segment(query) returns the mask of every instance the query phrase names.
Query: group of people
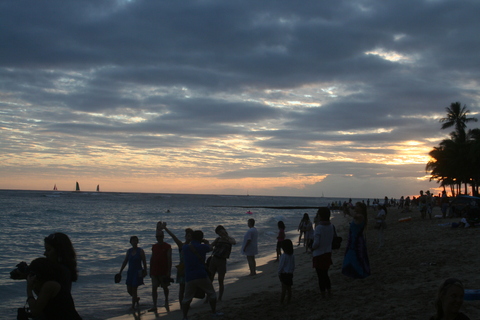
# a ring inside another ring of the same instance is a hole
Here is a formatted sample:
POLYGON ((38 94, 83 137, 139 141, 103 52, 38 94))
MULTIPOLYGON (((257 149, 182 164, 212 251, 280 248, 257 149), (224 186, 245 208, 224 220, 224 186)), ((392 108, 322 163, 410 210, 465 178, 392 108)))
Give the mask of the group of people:
MULTIPOLYGON (((328 207, 320 207, 312 223, 308 214, 309 213, 305 213, 299 224, 297 229, 300 233, 298 240, 298 245, 300 245, 303 237, 303 243, 307 252, 311 252, 313 257, 312 262, 317 274, 320 291, 322 298, 328 298, 332 296, 331 287, 331 282, 328 273, 329 268, 332 264, 332 254, 334 238, 338 237, 336 231, 335 226, 330 222, 331 212, 328 207)), ((350 225, 349 236, 342 269, 342 273, 353 278, 364 278, 370 275, 370 268, 366 246, 365 238, 363 232, 367 223, 367 208, 364 203, 358 202, 353 208, 355 213, 345 212, 353 216, 353 221, 350 225)), ((279 231, 277 239, 277 261, 280 261, 278 268, 279 279, 282 285, 281 302, 283 304, 286 296, 288 304, 291 298, 291 287, 293 283, 293 272, 295 268, 295 262, 293 254, 293 244, 291 240, 285 238, 285 225, 281 220, 278 224, 279 231), (280 248, 282 248, 284 253, 280 255, 280 248)))
MULTIPOLYGON (((179 299, 184 319, 187 319, 190 304, 199 291, 206 295, 213 315, 223 315, 216 311, 216 304, 223 296, 227 261, 236 242, 221 224, 214 230, 218 237, 210 244, 201 230, 185 229, 184 241, 179 240, 167 227, 167 222, 157 222, 156 235, 157 243, 153 244, 149 271, 152 282, 152 292, 153 306, 149 311, 157 312, 158 287, 163 289, 165 297, 165 309, 169 311, 168 300, 172 266, 172 246, 164 241, 164 232, 168 233, 177 245, 180 255, 180 262, 175 266, 177 270, 176 282, 180 284, 179 299), (213 285, 214 275, 218 275, 219 288, 218 297, 213 285), (212 251, 210 262, 206 265, 206 255, 212 251)), ((69 237, 63 233, 56 232, 44 239, 45 257, 35 259, 30 263, 25 277, 27 281, 27 301, 32 317, 40 319, 63 319, 82 320, 77 312, 71 293, 72 282, 78 281, 76 254, 69 237)), ((312 252, 312 264, 317 274, 319 287, 322 298, 332 297, 332 288, 328 272, 332 262, 332 242, 337 235, 335 227, 330 221, 331 213, 329 207, 320 207, 312 224, 307 213, 303 217, 299 227, 300 232, 299 245, 303 233, 305 246, 312 252), (309 236, 309 232, 313 232, 313 239, 309 236)), ((342 274, 357 279, 361 279, 371 275, 364 232, 368 222, 366 204, 357 201, 353 209, 346 249, 342 267, 342 274)), ((128 264, 126 284, 128 293, 132 296, 132 308, 138 307, 139 301, 137 287, 144 284, 143 278, 147 276, 147 263, 145 251, 138 246, 139 240, 137 236, 131 236, 130 241, 132 247, 127 252, 116 280, 120 281, 122 272, 128 264)), ((278 224, 279 230, 277 241, 278 274, 281 285, 281 303, 290 302, 292 294, 293 276, 295 268, 295 258, 292 240, 285 238, 285 226, 283 222, 278 224)), ((469 320, 459 310, 463 300, 464 289, 462 283, 456 279, 447 279, 439 290, 435 304, 436 314, 430 320, 452 319, 469 320)), ((254 219, 249 219, 241 251, 246 256, 251 276, 256 274, 256 266, 255 257, 258 253, 258 234, 254 219)))
MULTIPOLYGON (((236 244, 236 240, 229 236, 225 228, 221 225, 216 227, 215 232, 218 236, 212 243, 205 239, 202 230, 185 229, 185 240, 181 241, 167 226, 166 222, 157 222, 156 235, 157 243, 152 246, 152 253, 150 261, 150 276, 152 280, 152 294, 153 306, 149 311, 157 313, 158 288, 162 287, 165 298, 165 308, 169 312, 169 284, 174 281, 171 277, 172 263, 172 246, 164 241, 164 231, 170 235, 178 247, 180 260, 176 266, 177 270, 176 282, 179 283, 179 301, 185 320, 187 317, 190 305, 194 297, 198 297, 200 291, 210 304, 213 315, 222 315, 216 311, 216 301, 221 301, 224 293, 224 280, 227 269, 226 265, 231 253, 232 246, 236 244), (213 285, 213 280, 218 273, 219 291, 218 298, 213 285), (207 265, 206 254, 212 252, 207 265)), ((123 270, 128 263, 128 269, 126 283, 128 292, 132 298, 132 309, 138 306, 139 297, 137 295, 138 286, 144 284, 143 279, 147 274, 147 265, 144 250, 138 247, 138 238, 134 236, 130 240, 132 248, 127 251, 124 261, 119 272, 120 277, 123 270)), ((248 253, 256 254, 256 234, 252 231, 244 245, 244 250, 250 263, 255 263, 250 261, 248 253)))
MULTIPOLYGON (((353 220, 350 224, 349 235, 342 268, 342 273, 347 276, 358 279, 364 278, 370 275, 370 268, 366 246, 365 238, 363 234, 368 221, 367 216, 367 208, 365 204, 357 201, 353 215, 353 220)), ((313 265, 316 270, 318 277, 320 290, 322 297, 331 295, 331 287, 330 280, 328 276, 328 268, 332 264, 331 257, 331 245, 335 230, 334 226, 330 222, 330 211, 326 208, 320 208, 315 219, 316 224, 314 237, 313 250, 313 265)), ((435 302, 436 313, 429 320, 468 320, 469 318, 459 311, 463 303, 464 291, 464 287, 461 281, 454 278, 446 280, 439 288, 435 302)), ((380 206, 376 219, 376 227, 380 229, 385 228, 385 219, 387 208, 384 206, 380 206)))

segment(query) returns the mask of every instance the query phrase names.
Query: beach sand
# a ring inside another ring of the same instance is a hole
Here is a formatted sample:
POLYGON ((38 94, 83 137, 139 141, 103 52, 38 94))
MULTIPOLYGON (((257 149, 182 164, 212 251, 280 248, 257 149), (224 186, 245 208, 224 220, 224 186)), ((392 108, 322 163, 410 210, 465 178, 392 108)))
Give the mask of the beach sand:
MULTIPOLYGON (((369 213, 369 223, 366 234, 368 250, 372 274, 368 278, 360 280, 351 279, 341 274, 341 269, 350 219, 340 216, 334 221, 338 234, 344 238, 341 249, 334 252, 332 256, 333 263, 329 272, 332 284, 333 297, 328 300, 322 300, 319 293, 317 277, 312 266, 310 254, 305 254, 303 245, 295 248, 296 264, 292 300, 290 304, 283 306, 279 304, 281 287, 277 274, 277 265, 274 254, 258 261, 259 274, 253 277, 247 276, 246 261, 244 269, 227 271, 224 301, 218 303, 217 310, 224 313, 223 319, 304 319, 427 319, 434 314, 434 301, 437 289, 445 279, 452 277, 460 279, 464 284, 466 289, 480 289, 480 256, 477 251, 480 238, 480 227, 463 229, 453 229, 443 224, 450 224, 460 219, 431 219, 421 220, 418 210, 408 213, 402 213, 394 208, 389 208, 387 218, 387 228, 384 232, 385 244, 381 249, 377 246, 378 231, 374 229, 374 218, 376 214, 371 207, 369 213), (399 223, 398 219, 411 216, 413 220, 399 223)), ((167 313, 160 307, 158 316, 145 310, 151 306, 143 306, 140 314, 117 317, 111 320, 150 319, 183 319, 177 301, 171 305, 171 312, 167 313)), ((209 306, 194 298, 189 314, 189 319, 212 319, 209 306)), ((462 311, 472 319, 480 319, 480 300, 464 301, 462 311)), ((299 234, 292 231, 286 234, 296 244, 299 234)), ((436 207, 433 214, 440 214, 440 209, 436 207)), ((161 288, 158 297, 162 297, 161 288)))

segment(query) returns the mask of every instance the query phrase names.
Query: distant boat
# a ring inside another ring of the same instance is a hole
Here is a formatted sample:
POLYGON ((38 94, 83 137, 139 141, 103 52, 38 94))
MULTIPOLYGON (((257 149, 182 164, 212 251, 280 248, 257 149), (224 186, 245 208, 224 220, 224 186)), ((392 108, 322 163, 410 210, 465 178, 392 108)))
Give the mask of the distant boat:
POLYGON ((56 191, 58 190, 56 186, 56 185, 55 183, 53 190, 56 191))
POLYGON ((99 186, 100 185, 97 185, 96 190, 98 193, 100 191, 99 186))
POLYGON ((76 183, 76 190, 74 191, 80 191, 79 183, 77 181, 76 183))

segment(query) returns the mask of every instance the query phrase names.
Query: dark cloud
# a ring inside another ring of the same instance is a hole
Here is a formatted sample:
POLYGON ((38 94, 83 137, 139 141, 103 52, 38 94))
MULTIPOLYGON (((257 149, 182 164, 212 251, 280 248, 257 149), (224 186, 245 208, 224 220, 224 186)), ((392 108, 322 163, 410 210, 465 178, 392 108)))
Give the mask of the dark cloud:
MULTIPOLYGON (((305 2, 277 1, 148 1, 144 0, 42 1, 17 0, 0 2, 0 120, 2 131, 0 146, 3 154, 23 157, 27 151, 33 154, 92 154, 89 145, 109 151, 119 146, 136 150, 148 149, 152 154, 169 149, 193 154, 201 167, 208 163, 217 167, 218 177, 285 177, 291 174, 317 175, 315 164, 322 163, 323 174, 337 175, 346 170, 356 177, 383 178, 382 170, 393 167, 373 165, 367 170, 362 155, 393 157, 403 154, 400 146, 405 141, 416 141, 427 149, 449 133, 440 131, 438 120, 452 101, 462 101, 474 114, 479 112, 478 85, 480 81, 479 58, 480 3, 476 1, 425 0, 305 2), (350 160, 318 162, 318 156, 332 157, 336 153, 350 160), (237 171, 230 168, 241 159, 255 159, 237 171)), ((410 167, 400 166, 393 170, 405 172, 410 167)))

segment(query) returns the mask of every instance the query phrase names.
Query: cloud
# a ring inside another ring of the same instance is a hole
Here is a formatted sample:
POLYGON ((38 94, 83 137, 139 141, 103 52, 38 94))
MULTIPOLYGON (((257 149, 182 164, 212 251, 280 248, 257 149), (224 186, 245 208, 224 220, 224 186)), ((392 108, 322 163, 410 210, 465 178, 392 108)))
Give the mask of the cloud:
MULTIPOLYGON (((0 157, 9 168, 21 175, 35 176, 27 162, 33 158, 40 172, 55 163, 64 164, 64 174, 86 172, 94 176, 111 174, 112 166, 125 177, 160 177, 181 181, 185 176, 199 178, 189 192, 245 191, 242 186, 225 184, 232 179, 261 179, 265 186, 261 192, 297 193, 303 182, 305 193, 319 192, 318 186, 328 182, 339 186, 335 192, 341 192, 342 174, 371 185, 390 184, 404 193, 408 186, 426 182, 423 171, 429 150, 449 133, 441 130, 438 122, 451 102, 462 101, 474 115, 479 113, 479 20, 476 15, 480 7, 478 1, 349 1, 293 3, 289 1, 214 1, 166 2, 135 0, 65 2, 58 1, 37 2, 19 0, 0 4, 0 53, 0 157), (295 187, 289 190, 279 179, 296 179, 295 187), (219 179, 219 188, 211 189, 212 181, 200 179, 219 179), (94 170, 89 157, 96 159, 94 170)), ((8 180, 0 186, 8 189, 8 180)))

